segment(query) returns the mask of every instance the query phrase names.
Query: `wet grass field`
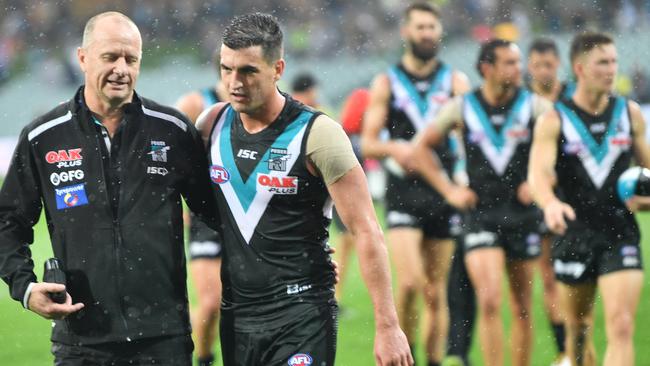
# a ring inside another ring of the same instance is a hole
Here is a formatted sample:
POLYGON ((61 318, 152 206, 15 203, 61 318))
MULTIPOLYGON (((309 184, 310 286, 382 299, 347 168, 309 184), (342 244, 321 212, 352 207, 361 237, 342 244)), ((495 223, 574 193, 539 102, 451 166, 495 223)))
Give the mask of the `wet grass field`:
MULTIPOLYGON (((51 365, 53 360, 49 350, 50 322, 24 309, 9 297, 7 287, 3 286, 0 292, 0 365, 24 366, 51 365)), ((343 311, 340 318, 338 342, 337 365, 373 365, 373 314, 369 297, 359 274, 356 258, 353 258, 349 276, 342 302, 343 311)), ((542 309, 542 292, 541 281, 538 276, 535 283, 533 316, 535 325, 535 334, 532 365, 549 365, 555 356, 555 347, 548 324, 542 309)), ((637 317, 635 341, 637 365, 650 365, 650 352, 647 347, 650 343, 650 276, 646 275, 644 288, 637 317)), ((37 226, 35 232, 35 244, 31 247, 40 279, 43 261, 52 255, 46 227, 43 218, 37 226)), ((599 359, 602 363, 605 341, 601 302, 596 305, 596 317, 595 342, 599 359)), ((645 264, 650 262, 650 214, 641 214, 639 218, 644 236, 643 245, 645 264)), ((482 365, 476 336, 471 356, 474 365, 482 365)), ((418 349, 418 360, 421 366, 425 361, 421 345, 418 349)), ((509 328, 509 311, 504 307, 503 311, 507 329, 509 328)), ((335 232, 331 241, 336 242, 335 232)), ((190 293, 191 299, 195 300, 194 294, 190 293)))

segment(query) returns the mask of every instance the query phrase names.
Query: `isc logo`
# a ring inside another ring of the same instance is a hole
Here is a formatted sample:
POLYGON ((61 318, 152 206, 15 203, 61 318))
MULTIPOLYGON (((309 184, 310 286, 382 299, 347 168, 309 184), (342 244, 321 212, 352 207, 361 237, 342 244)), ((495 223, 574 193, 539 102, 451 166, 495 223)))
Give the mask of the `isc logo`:
POLYGON ((66 167, 80 166, 83 158, 81 154, 82 149, 78 148, 77 149, 61 150, 55 151, 51 151, 47 152, 45 156, 45 160, 50 164, 57 164, 57 168, 66 167))
POLYGON ((245 149, 240 149, 237 154, 237 157, 254 160, 256 160, 258 152, 256 151, 249 150, 245 149))
POLYGON ((298 187, 298 178, 289 176, 281 177, 277 177, 264 174, 258 174, 258 178, 257 181, 258 185, 258 189, 263 189, 274 194, 281 194, 285 195, 292 194, 296 194, 298 187))
POLYGON ((306 354, 299 353, 294 355, 289 358, 288 363, 289 366, 307 366, 312 365, 313 361, 312 357, 310 355, 306 354))

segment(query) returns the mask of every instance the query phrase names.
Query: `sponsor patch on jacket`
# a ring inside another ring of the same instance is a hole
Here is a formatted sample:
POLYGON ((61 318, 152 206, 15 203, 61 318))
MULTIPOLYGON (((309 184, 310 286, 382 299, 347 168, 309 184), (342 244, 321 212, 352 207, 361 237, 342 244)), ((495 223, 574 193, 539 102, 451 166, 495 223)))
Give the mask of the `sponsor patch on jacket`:
POLYGON ((81 166, 83 158, 81 154, 82 148, 66 149, 54 151, 50 151, 45 154, 45 159, 47 163, 52 164, 56 164, 58 168, 62 168, 71 167, 81 166))
POLYGON ((216 184, 222 184, 228 182, 230 179, 230 174, 226 168, 222 166, 218 165, 212 165, 210 168, 210 177, 212 181, 216 184))
POLYGON ((312 357, 308 354, 304 353, 299 353, 290 357, 287 364, 290 366, 307 366, 312 365, 313 361, 312 357))
POLYGON ((72 170, 60 172, 55 172, 50 175, 50 181, 55 187, 62 183, 72 182, 76 180, 83 180, 85 175, 83 170, 78 169, 72 170))
POLYGON ((162 141, 157 141, 151 140, 151 151, 148 153, 151 157, 153 162, 167 162, 167 152, 172 148, 166 145, 166 142, 162 141))
POLYGON ((60 188, 55 188, 57 210, 65 209, 84 205, 88 204, 88 201, 86 193, 84 183, 60 188))
POLYGON ((288 176, 278 177, 259 173, 257 177, 257 191, 267 191, 274 194, 287 195, 293 195, 297 194, 298 190, 298 177, 288 176))

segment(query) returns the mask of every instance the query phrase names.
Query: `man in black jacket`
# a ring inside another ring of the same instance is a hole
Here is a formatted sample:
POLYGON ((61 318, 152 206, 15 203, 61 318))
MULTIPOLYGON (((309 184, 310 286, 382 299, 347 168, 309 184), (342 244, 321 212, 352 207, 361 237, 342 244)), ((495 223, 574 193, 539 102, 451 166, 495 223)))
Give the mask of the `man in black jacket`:
POLYGON ((133 363, 190 365, 192 348, 189 322, 183 235, 181 195, 196 214, 208 218, 216 212, 210 192, 207 160, 199 136, 190 122, 179 112, 138 96, 134 91, 142 54, 140 31, 129 18, 115 11, 97 15, 88 21, 78 53, 79 64, 85 75, 85 83, 72 99, 35 120, 23 130, 0 196, 0 276, 9 285, 11 296, 26 308, 54 321, 52 339, 56 365, 80 365, 89 360, 103 364, 133 363), (67 278, 67 286, 37 282, 29 246, 33 241, 33 227, 39 218, 44 207, 55 256, 61 259, 67 278), (67 292, 64 304, 54 303, 47 294, 62 291, 67 292))

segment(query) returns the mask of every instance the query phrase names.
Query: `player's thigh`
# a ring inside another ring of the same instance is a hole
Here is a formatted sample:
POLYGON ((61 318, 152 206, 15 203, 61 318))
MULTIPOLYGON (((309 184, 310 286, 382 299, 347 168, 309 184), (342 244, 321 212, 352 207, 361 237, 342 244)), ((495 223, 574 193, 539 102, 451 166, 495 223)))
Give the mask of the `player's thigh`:
POLYGON ((492 297, 498 297, 500 293, 500 287, 502 282, 505 262, 505 254, 503 249, 499 247, 483 247, 466 252, 465 257, 465 265, 471 281, 476 292, 479 296, 492 297))
POLYGON ((199 297, 204 297, 213 299, 218 302, 220 302, 221 294, 221 280, 220 276, 221 268, 221 258, 198 258, 190 261, 190 271, 193 283, 198 293, 199 297))
POLYGON ((436 283, 447 279, 455 249, 455 243, 453 239, 425 239, 423 247, 424 270, 426 277, 427 283, 436 283))
POLYGON ((422 256, 422 243, 423 235, 422 230, 412 227, 396 227, 388 229, 388 236, 391 258, 397 272, 398 282, 404 283, 405 282, 415 285, 418 281, 422 280, 424 270, 422 256))
POLYGON ((511 298, 514 305, 519 308, 519 311, 529 311, 532 303, 532 285, 534 274, 534 268, 536 264, 536 260, 508 260, 506 266, 509 282, 511 298))
POLYGON ((642 271, 638 269, 622 270, 603 275, 598 278, 598 286, 602 297, 606 320, 608 324, 613 321, 624 321, 634 323, 634 319, 640 298, 641 291, 643 286, 643 280, 644 276, 642 271))
POLYGON ((585 281, 587 282, 569 284, 567 283, 560 283, 559 288, 560 298, 567 322, 570 325, 579 322, 591 321, 596 290, 596 283, 593 281, 585 281))

